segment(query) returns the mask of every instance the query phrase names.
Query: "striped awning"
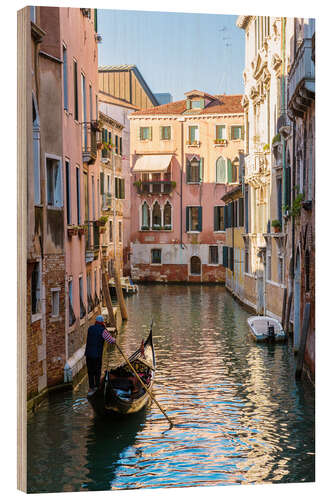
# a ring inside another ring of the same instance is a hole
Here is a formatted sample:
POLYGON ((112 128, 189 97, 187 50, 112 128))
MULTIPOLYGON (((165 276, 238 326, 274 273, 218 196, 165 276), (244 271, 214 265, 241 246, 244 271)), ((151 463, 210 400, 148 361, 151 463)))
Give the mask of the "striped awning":
POLYGON ((167 170, 170 164, 173 155, 144 155, 137 159, 133 169, 134 172, 163 172, 167 170))

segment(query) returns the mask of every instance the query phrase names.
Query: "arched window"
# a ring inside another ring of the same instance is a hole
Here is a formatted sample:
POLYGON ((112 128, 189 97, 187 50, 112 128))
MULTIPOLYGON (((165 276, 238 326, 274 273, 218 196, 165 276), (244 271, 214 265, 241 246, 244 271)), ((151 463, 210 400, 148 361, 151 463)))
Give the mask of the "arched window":
POLYGON ((143 206, 142 204, 142 217, 141 228, 142 230, 151 228, 150 227, 150 211, 147 202, 144 202, 143 206))
POLYGON ((153 229, 160 228, 161 226, 162 221, 161 214, 161 209, 159 203, 156 201, 153 206, 152 215, 152 223, 153 229))
POLYGON ((219 157, 216 162, 216 183, 226 183, 226 163, 223 157, 219 157))
POLYGON ((168 200, 164 206, 163 217, 163 221, 165 230, 166 229, 171 229, 172 225, 171 210, 171 205, 168 200))
POLYGON ((201 275, 201 262, 200 258, 196 256, 192 256, 191 258, 190 265, 190 273, 193 275, 201 275))

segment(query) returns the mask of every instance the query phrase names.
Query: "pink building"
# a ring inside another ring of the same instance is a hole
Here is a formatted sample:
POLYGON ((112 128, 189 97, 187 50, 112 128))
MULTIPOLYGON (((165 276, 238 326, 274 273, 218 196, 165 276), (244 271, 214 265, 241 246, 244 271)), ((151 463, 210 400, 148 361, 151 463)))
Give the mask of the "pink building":
POLYGON ((101 284, 100 239, 98 220, 100 216, 100 194, 99 163, 97 159, 97 142, 100 133, 98 127, 98 49, 97 44, 100 38, 97 32, 97 9, 60 8, 60 25, 59 40, 63 64, 62 82, 63 86, 63 155, 62 159, 63 167, 65 220, 66 316, 65 344, 66 348, 65 382, 71 381, 80 371, 85 364, 84 356, 87 328, 93 321, 100 310, 101 284))
POLYGON ((187 99, 132 113, 130 117, 130 140, 132 181, 131 212, 131 275, 135 280, 160 281, 225 282, 225 269, 222 265, 222 248, 225 242, 224 205, 221 199, 224 194, 238 183, 239 151, 243 149, 243 110, 240 95, 230 96, 222 95, 214 96, 195 90, 185 94, 187 99))

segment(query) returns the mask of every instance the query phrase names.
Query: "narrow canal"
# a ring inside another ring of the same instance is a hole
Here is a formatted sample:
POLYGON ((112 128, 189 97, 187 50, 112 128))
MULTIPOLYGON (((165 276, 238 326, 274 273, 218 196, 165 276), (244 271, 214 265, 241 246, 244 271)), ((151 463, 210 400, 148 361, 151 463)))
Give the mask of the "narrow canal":
MULTIPOLYGON (((256 345, 250 337, 246 325, 247 312, 220 286, 146 285, 140 287, 139 294, 126 299, 130 318, 118 338, 127 355, 136 349, 143 336, 147 335, 151 318, 154 318, 154 338, 157 361, 155 395, 170 417, 177 422, 177 426, 166 432, 169 425, 154 403, 138 414, 117 421, 103 420, 96 418, 86 398, 88 381, 84 380, 77 391, 54 394, 28 420, 28 492, 49 492, 242 484, 302 482, 314 481, 314 392, 304 382, 296 383, 294 377, 295 362, 291 345, 256 345)), ((117 361, 114 354, 106 361, 113 364, 117 361)))

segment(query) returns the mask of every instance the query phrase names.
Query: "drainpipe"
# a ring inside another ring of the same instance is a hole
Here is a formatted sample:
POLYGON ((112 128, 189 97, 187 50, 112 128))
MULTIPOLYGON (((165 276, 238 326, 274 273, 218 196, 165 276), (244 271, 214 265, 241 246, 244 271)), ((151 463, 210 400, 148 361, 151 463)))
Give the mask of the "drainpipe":
MULTIPOLYGON (((286 114, 285 91, 285 38, 286 18, 283 17, 282 20, 282 106, 283 114, 286 114)), ((286 206, 286 164, 285 143, 285 139, 286 138, 282 137, 282 143, 283 165, 283 195, 282 199, 284 200, 284 206, 286 206)))

